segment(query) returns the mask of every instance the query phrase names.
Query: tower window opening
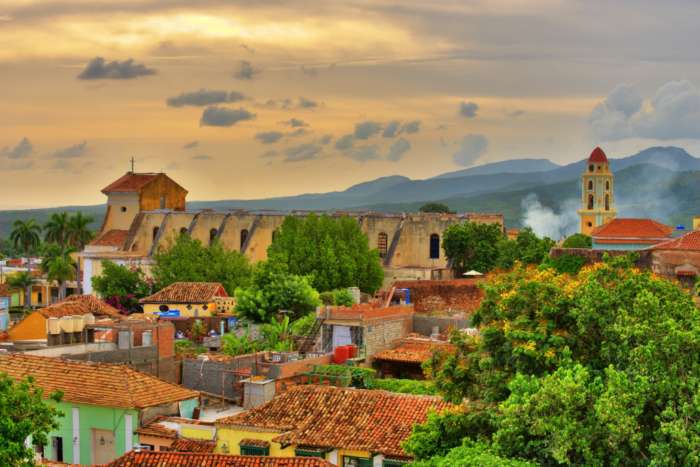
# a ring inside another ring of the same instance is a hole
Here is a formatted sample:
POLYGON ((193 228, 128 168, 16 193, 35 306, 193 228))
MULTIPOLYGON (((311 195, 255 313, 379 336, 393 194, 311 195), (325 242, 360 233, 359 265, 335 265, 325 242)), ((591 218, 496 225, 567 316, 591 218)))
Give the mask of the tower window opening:
POLYGON ((609 196, 607 193, 605 196, 605 210, 608 211, 610 210, 609 196))
POLYGON ((594 197, 591 193, 588 197, 588 205, 587 209, 593 209, 594 205, 594 197))
POLYGON ((594 165, 592 164, 590 165, 589 166, 589 172, 594 172, 594 165))
POLYGON ((610 182, 608 181, 606 181, 606 190, 609 190, 610 188, 610 182))
POLYGON ((127 207, 126 206, 122 206, 121 208, 121 212, 125 212, 127 211, 127 207))
POLYGON ((385 232, 381 232, 378 234, 377 245, 377 249, 378 247, 380 257, 382 258, 386 257, 387 253, 388 236, 385 232))
POLYGON ((440 255, 440 238, 438 234, 431 234, 430 239, 430 245, 429 251, 430 255, 430 259, 439 259, 440 255))
POLYGON ((594 181, 590 180, 588 182, 588 190, 593 190, 593 182, 594 181))

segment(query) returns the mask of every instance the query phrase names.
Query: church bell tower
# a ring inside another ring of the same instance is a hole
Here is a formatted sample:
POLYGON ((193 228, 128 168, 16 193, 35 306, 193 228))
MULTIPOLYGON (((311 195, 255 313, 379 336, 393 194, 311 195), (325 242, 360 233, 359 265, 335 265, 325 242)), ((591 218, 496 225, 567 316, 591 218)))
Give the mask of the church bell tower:
POLYGON ((602 149, 596 147, 588 158, 585 171, 582 175, 582 182, 581 207, 578 211, 580 218, 580 232, 590 236, 593 229, 608 222, 616 217, 616 213, 614 201, 614 182, 608 159, 602 149))

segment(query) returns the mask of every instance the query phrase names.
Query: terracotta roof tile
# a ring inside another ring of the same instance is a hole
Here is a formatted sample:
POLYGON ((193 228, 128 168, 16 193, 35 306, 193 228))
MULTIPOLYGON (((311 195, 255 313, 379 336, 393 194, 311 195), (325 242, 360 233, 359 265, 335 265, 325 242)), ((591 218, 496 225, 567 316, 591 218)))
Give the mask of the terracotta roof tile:
POLYGON ((105 232, 100 235, 93 240, 89 245, 98 246, 110 246, 117 247, 121 248, 124 244, 128 235, 128 230, 121 230, 113 229, 105 232))
POLYGON ((205 453, 213 453, 216 446, 216 441, 194 440, 181 438, 176 440, 171 444, 170 449, 173 451, 182 452, 205 453))
POLYGON ((594 229, 591 234, 596 242, 603 242, 607 239, 625 238, 634 239, 642 239, 665 240, 673 233, 674 228, 650 219, 620 218, 616 218, 594 229))
POLYGON ((411 363, 421 363, 431 358, 434 351, 439 350, 443 350, 454 353, 455 347, 447 342, 437 341, 429 339, 419 338, 405 338, 395 348, 382 351, 374 355, 373 359, 411 363))
POLYGON ((108 407, 138 409, 195 398, 200 394, 196 391, 190 390, 135 370, 125 365, 76 361, 22 354, 0 354, 0 370, 15 379, 22 379, 31 375, 47 395, 57 390, 64 392, 63 400, 69 402, 108 407))
POLYGON ((124 192, 138 192, 145 186, 157 178, 161 174, 153 173, 135 173, 129 172, 124 175, 103 189, 101 193, 124 192))
POLYGON ((137 429, 136 432, 137 434, 150 436, 171 439, 176 439, 178 435, 177 431, 167 427, 161 423, 165 417, 159 417, 137 429))
POLYGON ((286 432, 272 440, 276 442, 316 447, 339 448, 369 451, 391 456, 407 457, 400 444, 410 435, 413 425, 425 421, 430 410, 434 409, 438 411, 452 407, 438 397, 401 394, 375 390, 365 390, 309 385, 300 385, 291 388, 264 405, 237 415, 217 420, 217 426, 238 426, 286 432))
POLYGON ((120 319, 124 318, 117 309, 106 303, 91 295, 72 295, 61 301, 47 307, 38 310, 36 311, 47 318, 52 317, 59 317, 74 315, 82 315, 90 313, 96 316, 106 316, 111 318, 120 319))
POLYGON ((142 299, 140 303, 208 303, 213 301, 214 297, 229 297, 221 283, 215 282, 176 282, 164 288, 158 292, 148 297, 142 299))
POLYGON ((700 230, 694 230, 678 238, 657 244, 651 249, 660 250, 670 250, 693 251, 700 251, 700 230))
POLYGON ((143 466, 158 467, 280 467, 330 467, 334 465, 318 457, 290 457, 244 456, 234 456, 218 454, 179 452, 162 452, 148 451, 136 452, 132 451, 106 465, 108 467, 139 467, 143 466))
POLYGON ((589 157, 588 160, 589 162, 600 163, 607 163, 608 161, 606 154, 604 152, 600 147, 596 147, 592 152, 589 157))

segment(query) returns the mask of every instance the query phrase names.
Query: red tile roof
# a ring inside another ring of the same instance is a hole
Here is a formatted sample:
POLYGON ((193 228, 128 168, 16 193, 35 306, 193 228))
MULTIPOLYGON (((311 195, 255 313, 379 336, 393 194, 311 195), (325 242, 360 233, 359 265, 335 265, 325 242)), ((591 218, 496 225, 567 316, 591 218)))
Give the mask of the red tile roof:
POLYGON ((140 192, 143 187, 157 178, 161 174, 155 173, 136 173, 128 172, 117 180, 106 187, 102 191, 102 193, 106 194, 114 192, 140 192))
POLYGON ((700 230, 694 230, 678 238, 657 244, 651 249, 658 250, 670 250, 693 251, 700 251, 700 230))
POLYGON ((215 297, 229 297, 222 284, 215 282, 177 282, 170 285, 150 296, 139 301, 142 303, 163 303, 167 304, 172 303, 209 303, 213 301, 215 297))
POLYGON ((407 457, 400 445, 410 434, 414 424, 424 422, 431 408, 439 411, 452 407, 438 397, 401 394, 384 391, 341 388, 326 386, 301 385, 292 387, 266 404, 243 413, 217 420, 217 427, 234 426, 280 431, 284 433, 274 438, 274 442, 325 448, 338 448, 369 451, 390 456, 407 457))
POLYGON ((652 243, 666 240, 673 232, 675 228, 650 219, 622 218, 616 218, 596 228, 592 231, 591 235, 597 243, 613 243, 619 240, 635 240, 635 243, 652 243))
POLYGON ((38 310, 36 311, 46 318, 54 317, 59 318, 64 316, 77 315, 82 315, 90 313, 96 316, 105 316, 116 319, 124 319, 117 309, 106 303, 91 295, 72 295, 61 301, 47 307, 38 310))
POLYGON ((395 348, 382 351, 374 355, 374 360, 381 360, 419 364, 431 358, 434 351, 439 350, 454 352, 455 348, 451 343, 422 338, 404 338, 395 348))
POLYGON ((161 423, 166 417, 158 417, 141 427, 136 430, 137 434, 170 439, 176 439, 178 435, 177 431, 173 429, 167 427, 161 423))
POLYGON ((329 462, 317 457, 281 457, 255 456, 233 456, 220 454, 177 452, 163 452, 147 451, 137 452, 131 451, 110 463, 106 467, 139 467, 143 466, 158 467, 334 467, 329 462))
POLYGON ((205 453, 213 453, 216 446, 216 441, 196 440, 185 439, 181 438, 176 440, 171 444, 170 449, 173 451, 182 452, 205 453))
POLYGON ((0 370, 15 379, 22 379, 30 375, 34 377, 38 386, 42 388, 47 396, 57 390, 63 391, 63 400, 68 402, 107 407, 131 409, 138 409, 197 398, 199 393, 137 371, 125 365, 76 361, 22 354, 0 354, 0 370))
POLYGON ((126 240, 128 234, 128 230, 122 230, 114 229, 105 232, 93 240, 89 245, 98 246, 110 246, 117 247, 121 248, 126 240))
POLYGON ((606 155, 603 150, 599 147, 596 147, 592 152, 589 157, 588 161, 590 162, 599 163, 608 163, 608 160, 606 155))

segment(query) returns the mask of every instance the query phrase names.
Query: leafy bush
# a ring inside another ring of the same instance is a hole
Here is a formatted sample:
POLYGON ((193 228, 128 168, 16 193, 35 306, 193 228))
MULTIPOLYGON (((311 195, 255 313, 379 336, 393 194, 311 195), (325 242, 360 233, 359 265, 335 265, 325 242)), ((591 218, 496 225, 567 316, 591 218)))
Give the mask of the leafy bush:
POLYGON ((580 233, 576 233, 566 238, 562 245, 565 248, 585 248, 589 249, 592 248, 592 239, 590 236, 580 233))
POLYGON ((368 389, 384 390, 393 392, 420 395, 433 395, 437 394, 437 389, 432 381, 426 380, 396 379, 392 378, 388 378, 384 379, 373 379, 369 385, 368 389))
POLYGON ((566 273, 572 275, 576 275, 583 267, 586 263, 586 258, 577 255, 565 254, 555 258, 547 257, 542 266, 552 268, 561 274, 566 273))

